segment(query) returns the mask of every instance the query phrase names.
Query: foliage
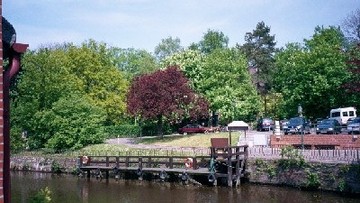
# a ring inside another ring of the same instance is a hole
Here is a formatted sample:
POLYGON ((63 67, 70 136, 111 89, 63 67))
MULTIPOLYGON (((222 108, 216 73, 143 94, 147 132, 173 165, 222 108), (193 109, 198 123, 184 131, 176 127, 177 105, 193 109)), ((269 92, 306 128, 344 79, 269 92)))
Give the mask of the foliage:
POLYGON ((359 44, 352 46, 346 51, 347 61, 347 66, 348 72, 350 76, 349 80, 345 81, 342 87, 345 89, 348 94, 347 96, 348 100, 350 106, 353 106, 357 108, 360 108, 359 102, 360 98, 360 42, 359 44))
POLYGON ((228 122, 233 119, 247 120, 246 121, 255 119, 254 116, 258 113, 260 105, 259 104, 259 98, 254 87, 251 82, 250 76, 247 70, 247 65, 246 60, 242 54, 236 49, 216 49, 205 58, 204 68, 202 72, 202 81, 198 88, 201 93, 203 93, 210 103, 211 110, 219 112, 223 122, 228 122))
POLYGON ((318 189, 321 184, 319 178, 319 177, 317 173, 313 173, 308 170, 306 170, 307 177, 306 188, 311 189, 318 189))
POLYGON ((160 61, 174 54, 183 50, 183 49, 180 44, 180 39, 177 37, 173 39, 172 37, 169 37, 165 39, 162 39, 160 43, 155 47, 154 54, 156 55, 158 60, 160 61))
POLYGON ((193 88, 197 92, 204 96, 210 103, 210 107, 213 112, 218 111, 221 115, 222 121, 225 123, 233 119, 253 120, 259 109, 259 99, 251 82, 250 76, 247 70, 247 65, 244 56, 238 51, 234 49, 216 49, 206 56, 197 51, 189 50, 176 54, 164 60, 164 64, 169 64, 178 65, 191 82, 193 88))
POLYGON ((46 147, 60 151, 67 149, 78 149, 84 146, 91 144, 101 143, 104 138, 104 125, 106 118, 104 110, 92 104, 91 100, 73 95, 72 97, 66 98, 62 98, 58 101, 54 103, 52 108, 47 110, 37 112, 34 117, 38 122, 34 125, 32 130, 33 134, 29 136, 29 145, 33 148, 46 147))
MULTIPOLYGON (((274 60, 273 56, 275 52, 275 46, 276 44, 275 39, 275 35, 270 35, 270 27, 268 26, 262 21, 256 25, 256 29, 251 32, 247 32, 245 36, 245 42, 242 46, 238 46, 245 54, 248 60, 250 69, 253 73, 253 80, 259 93, 263 95, 267 94, 271 87, 272 80, 272 74, 274 66, 274 60)), ((265 113, 267 113, 266 108, 265 109, 265 113)))
POLYGON ((28 52, 24 55, 22 63, 22 70, 19 76, 15 82, 11 87, 11 120, 12 128, 16 134, 12 134, 14 140, 23 131, 27 131, 29 136, 29 145, 31 149, 41 148, 45 146, 50 147, 55 147, 57 151, 62 147, 74 149, 93 142, 97 143, 102 139, 96 138, 92 138, 87 141, 83 140, 77 141, 72 140, 82 136, 86 132, 90 134, 98 132, 89 132, 90 128, 95 126, 86 126, 90 120, 97 122, 95 118, 101 118, 101 125, 108 125, 120 123, 124 117, 126 107, 125 102, 128 85, 120 70, 112 64, 112 55, 106 44, 96 42, 91 39, 80 46, 75 46, 72 44, 66 44, 43 47, 37 50, 28 52), (65 108, 68 108, 80 114, 77 118, 71 111, 61 113, 69 114, 59 116, 58 112, 53 112, 63 104, 65 108), (62 138, 62 144, 59 143, 61 137, 69 134, 74 132, 74 135, 69 135, 69 139, 65 137, 62 138), (86 108, 92 109, 89 113, 88 117, 86 108), (63 118, 59 120, 53 119, 57 116, 63 118), (66 123, 71 123, 75 125, 71 127, 66 123), (85 107, 84 103, 88 103, 88 107, 85 107), (69 145, 77 143, 74 147, 69 145), (93 115, 98 112, 100 115, 93 115), (83 123, 78 125, 76 122, 83 123))
POLYGON ((127 80, 130 81, 135 77, 144 74, 150 73, 155 71, 158 70, 157 64, 156 63, 156 59, 149 53, 145 50, 140 50, 132 48, 124 49, 113 47, 109 50, 112 57, 111 56, 112 63, 113 65, 123 72, 127 80))
POLYGON ((26 138, 22 137, 22 133, 21 129, 13 127, 10 132, 11 133, 10 138, 11 136, 10 149, 11 149, 11 153, 16 153, 22 150, 26 149, 26 138))
POLYGON ((280 156, 281 154, 281 158, 279 161, 279 166, 284 169, 296 168, 300 168, 306 165, 304 158, 299 152, 300 151, 296 150, 293 146, 287 146, 281 149, 281 151, 280 156))
POLYGON ((338 187, 340 192, 344 192, 347 188, 347 186, 346 182, 342 177, 339 181, 338 187))
POLYGON ((192 47, 192 49, 197 49, 201 51, 201 53, 206 54, 206 55, 211 53, 212 52, 217 49, 223 49, 228 47, 229 38, 226 36, 220 31, 219 31, 208 29, 206 33, 204 34, 202 39, 198 44, 194 44, 190 47, 192 47))
MULTIPOLYGON (((135 117, 139 116, 144 119, 157 119, 159 130, 159 134, 162 135, 163 118, 164 119, 175 122, 184 117, 182 116, 190 116, 189 112, 193 109, 199 107, 207 107, 205 106, 199 106, 197 102, 197 97, 188 85, 188 81, 177 67, 170 67, 162 71, 158 71, 151 74, 145 75, 135 78, 131 85, 127 100, 128 110, 131 115, 135 117)), ((204 108, 201 112, 207 114, 208 109, 204 108)), ((194 116, 201 117, 206 116, 203 114, 194 116)))
POLYGON ((304 115, 313 118, 328 116, 329 109, 346 105, 344 91, 339 91, 343 82, 347 80, 349 76, 346 70, 345 57, 341 50, 342 50, 343 37, 339 29, 333 27, 325 28, 317 27, 311 40, 305 40, 305 46, 303 47, 299 44, 287 44, 285 49, 281 50, 276 56, 276 72, 274 75, 274 87, 275 91, 282 94, 283 98, 283 102, 281 105, 282 110, 287 117, 291 117, 295 115, 299 104, 303 107, 304 115))
POLYGON ((37 192, 35 196, 30 199, 30 203, 48 203, 52 202, 52 197, 51 199, 52 194, 50 189, 47 187, 46 187, 42 189, 38 192, 37 192))
POLYGON ((197 92, 199 92, 199 87, 201 84, 204 77, 202 74, 204 71, 203 72, 204 66, 204 58, 202 54, 198 51, 192 50, 184 50, 186 51, 179 52, 168 57, 162 61, 162 67, 174 66, 178 66, 183 72, 186 77, 190 80, 190 86, 197 92))
POLYGON ((107 126, 106 129, 106 133, 109 135, 108 138, 129 137, 135 137, 140 136, 141 130, 142 129, 138 126, 136 125, 132 125, 126 124, 128 125, 119 125, 107 126))
POLYGON ((98 106, 106 110, 107 114, 107 120, 109 124, 119 123, 119 118, 123 117, 126 110, 126 97, 128 86, 127 82, 120 71, 116 67, 111 64, 110 51, 109 52, 105 44, 98 44, 91 40, 87 43, 83 43, 81 47, 71 47, 67 53, 71 60, 69 66, 71 71, 80 81, 81 92, 85 94, 92 99, 96 106, 98 106))
POLYGON ((263 160, 257 158, 255 161, 255 163, 257 171, 263 171, 265 170, 268 174, 270 178, 272 178, 277 174, 276 169, 273 165, 269 164, 263 160))
POLYGON ((54 173, 61 173, 62 172, 62 168, 61 164, 57 163, 59 162, 53 161, 51 165, 51 172, 54 173))

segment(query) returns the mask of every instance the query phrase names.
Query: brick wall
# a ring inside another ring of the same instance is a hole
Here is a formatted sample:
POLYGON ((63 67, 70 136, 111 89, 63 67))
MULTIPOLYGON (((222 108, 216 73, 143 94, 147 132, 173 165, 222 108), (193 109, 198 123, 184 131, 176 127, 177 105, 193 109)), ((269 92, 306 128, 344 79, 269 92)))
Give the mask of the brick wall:
POLYGON ((2 34, 2 0, 0 0, 0 203, 4 202, 4 180, 3 173, 4 153, 4 139, 3 128, 4 124, 3 115, 4 111, 3 106, 3 53, 2 34))
MULTIPOLYGON (((332 147, 336 149, 360 149, 360 135, 308 135, 304 135, 303 141, 305 148, 317 149, 324 148, 330 148, 332 147)), ((276 147, 276 148, 289 145, 297 146, 301 146, 302 142, 301 135, 286 135, 278 136, 272 135, 270 138, 270 143, 271 147, 276 147)))

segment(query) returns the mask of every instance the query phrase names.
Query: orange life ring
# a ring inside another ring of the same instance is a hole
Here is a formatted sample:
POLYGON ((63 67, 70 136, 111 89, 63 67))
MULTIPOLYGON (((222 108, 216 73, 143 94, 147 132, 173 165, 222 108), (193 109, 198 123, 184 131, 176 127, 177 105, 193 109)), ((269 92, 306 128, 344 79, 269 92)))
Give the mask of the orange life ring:
POLYGON ((193 166, 193 159, 191 158, 187 158, 185 161, 185 167, 188 168, 192 168, 193 166))
POLYGON ((88 165, 89 159, 87 156, 82 156, 82 164, 86 165, 87 163, 88 165))

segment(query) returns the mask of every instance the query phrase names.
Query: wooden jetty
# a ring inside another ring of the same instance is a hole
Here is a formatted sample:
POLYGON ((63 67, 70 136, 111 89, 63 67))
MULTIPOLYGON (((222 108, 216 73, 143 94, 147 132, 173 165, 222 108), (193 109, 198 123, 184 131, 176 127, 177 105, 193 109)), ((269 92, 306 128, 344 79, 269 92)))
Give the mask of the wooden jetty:
POLYGON ((209 156, 195 156, 191 157, 185 156, 80 156, 78 168, 80 173, 86 173, 89 179, 93 173, 97 178, 109 178, 109 174, 112 173, 115 178, 119 178, 119 174, 129 172, 136 174, 141 179, 144 174, 148 173, 157 174, 160 178, 164 180, 168 174, 175 174, 183 181, 192 180, 192 176, 203 176, 207 177, 208 181, 214 185, 217 185, 217 180, 220 178, 226 178, 228 187, 240 185, 240 180, 244 175, 246 167, 246 162, 248 155, 248 145, 238 146, 224 146, 226 138, 215 138, 219 140, 212 140, 212 145, 209 156))

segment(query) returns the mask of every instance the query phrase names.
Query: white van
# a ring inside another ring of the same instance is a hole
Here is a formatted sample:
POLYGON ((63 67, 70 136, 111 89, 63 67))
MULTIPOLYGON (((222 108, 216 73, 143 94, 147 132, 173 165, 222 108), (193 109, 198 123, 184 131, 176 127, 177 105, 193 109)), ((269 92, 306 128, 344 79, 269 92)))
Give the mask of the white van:
POLYGON ((330 118, 332 118, 338 120, 341 125, 346 125, 349 118, 355 118, 357 116, 356 113, 356 109, 353 107, 344 107, 346 108, 341 108, 331 109, 330 114, 330 118))

